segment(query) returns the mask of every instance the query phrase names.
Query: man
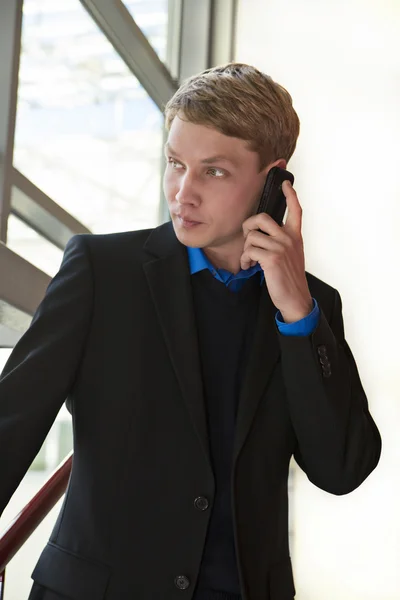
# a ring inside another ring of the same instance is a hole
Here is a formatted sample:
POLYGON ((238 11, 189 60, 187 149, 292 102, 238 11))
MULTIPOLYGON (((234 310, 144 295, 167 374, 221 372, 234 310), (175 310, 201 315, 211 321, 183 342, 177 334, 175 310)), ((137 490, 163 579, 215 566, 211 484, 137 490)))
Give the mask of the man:
POLYGON ((164 187, 173 221, 151 230, 92 236, 76 236, 68 243, 60 271, 52 281, 30 327, 12 353, 0 381, 0 455, 2 462, 1 508, 5 505, 35 456, 65 398, 73 415, 75 452, 72 473, 64 503, 50 539, 34 571, 30 600, 117 600, 128 598, 144 600, 191 598, 198 600, 292 600, 295 594, 288 545, 287 482, 289 462, 292 454, 315 486, 334 494, 349 493, 362 483, 378 463, 382 442, 370 414, 354 360, 344 337, 340 295, 336 290, 305 271, 301 226, 302 211, 294 189, 285 181, 288 215, 282 228, 265 214, 255 214, 266 175, 273 166, 285 167, 295 148, 300 125, 287 91, 253 67, 235 63, 209 70, 186 81, 165 108, 168 133, 164 187))

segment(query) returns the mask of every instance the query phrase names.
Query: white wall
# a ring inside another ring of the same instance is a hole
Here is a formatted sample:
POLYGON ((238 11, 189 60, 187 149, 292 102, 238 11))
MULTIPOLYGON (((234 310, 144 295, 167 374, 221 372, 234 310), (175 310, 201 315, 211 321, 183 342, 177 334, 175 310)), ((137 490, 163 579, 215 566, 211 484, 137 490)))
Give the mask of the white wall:
POLYGON ((400 276, 400 0, 241 0, 239 4, 236 60, 253 64, 268 73, 291 92, 302 124, 299 144, 290 166, 296 177, 296 186, 304 212, 303 232, 308 270, 339 289, 343 302, 346 336, 355 356, 373 414, 383 437, 383 450, 380 465, 360 488, 348 496, 336 497, 318 490, 299 472, 292 501, 292 512, 295 524, 295 540, 292 548, 298 600, 400 600, 400 356, 399 347, 400 319, 400 276))

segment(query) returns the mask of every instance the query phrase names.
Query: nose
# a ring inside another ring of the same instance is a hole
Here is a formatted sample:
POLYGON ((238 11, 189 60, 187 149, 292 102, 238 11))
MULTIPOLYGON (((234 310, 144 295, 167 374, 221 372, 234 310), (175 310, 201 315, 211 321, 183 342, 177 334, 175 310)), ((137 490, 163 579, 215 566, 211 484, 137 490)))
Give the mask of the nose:
POLYGON ((198 204, 198 195, 195 184, 192 177, 188 173, 184 173, 186 174, 180 179, 177 194, 176 192, 175 198, 178 203, 182 205, 187 204, 198 204))

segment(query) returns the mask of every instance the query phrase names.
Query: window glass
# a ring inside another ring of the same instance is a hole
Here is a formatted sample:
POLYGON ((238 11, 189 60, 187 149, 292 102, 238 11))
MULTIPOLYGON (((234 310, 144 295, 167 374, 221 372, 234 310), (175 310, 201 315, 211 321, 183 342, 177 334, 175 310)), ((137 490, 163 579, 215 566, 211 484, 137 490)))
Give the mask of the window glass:
POLYGON ((0 373, 1 373, 12 351, 12 349, 8 348, 4 348, 0 347, 0 373))
MULTIPOLYGON (((123 2, 142 31, 146 36, 161 60, 166 64, 167 58, 168 19, 168 0, 125 0, 123 2)), ((170 0, 171 3, 177 0, 170 0)))
POLYGON ((43 271, 53 277, 57 272, 61 264, 63 253, 60 249, 43 237, 17 217, 11 213, 8 220, 7 246, 12 250, 43 271))
POLYGON ((21 58, 14 163, 16 167, 54 200, 95 233, 139 229, 157 225, 161 186, 163 117, 160 111, 95 24, 78 0, 65 0, 54 2, 43 0, 25 0, 24 5, 21 58))

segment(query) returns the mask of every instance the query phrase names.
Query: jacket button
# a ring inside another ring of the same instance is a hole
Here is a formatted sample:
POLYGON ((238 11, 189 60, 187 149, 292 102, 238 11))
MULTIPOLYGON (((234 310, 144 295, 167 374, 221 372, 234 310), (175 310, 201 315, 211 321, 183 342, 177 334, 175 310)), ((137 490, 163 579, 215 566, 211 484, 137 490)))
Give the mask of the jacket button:
POLYGON ((323 365, 322 370, 323 368, 323 376, 327 378, 331 376, 332 373, 331 370, 329 362, 327 365, 323 365))
POLYGON ((319 347, 318 345, 317 351, 319 355, 319 356, 323 357, 327 357, 327 349, 325 345, 320 345, 319 347))
POLYGON ((319 360, 322 365, 326 366, 330 366, 329 359, 327 355, 323 356, 320 356, 319 360))
POLYGON ((209 501, 204 497, 198 497, 194 500, 194 504, 195 508, 201 511, 204 511, 208 509, 209 505, 209 501))
POLYGON ((179 589, 184 590, 188 588, 190 584, 190 582, 188 578, 186 576, 180 575, 175 578, 175 586, 179 589))

